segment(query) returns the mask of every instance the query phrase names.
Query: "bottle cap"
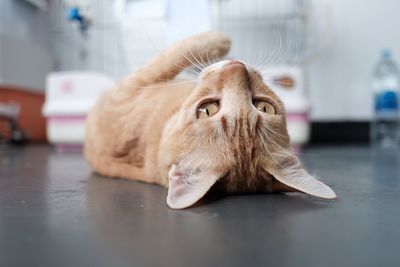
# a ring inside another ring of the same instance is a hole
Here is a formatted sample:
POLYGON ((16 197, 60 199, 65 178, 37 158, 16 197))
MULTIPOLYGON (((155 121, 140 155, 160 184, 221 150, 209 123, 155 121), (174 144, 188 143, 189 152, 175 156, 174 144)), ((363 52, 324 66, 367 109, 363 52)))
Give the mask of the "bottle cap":
POLYGON ((381 50, 381 54, 383 59, 391 59, 392 57, 392 53, 391 49, 387 48, 385 48, 381 50))

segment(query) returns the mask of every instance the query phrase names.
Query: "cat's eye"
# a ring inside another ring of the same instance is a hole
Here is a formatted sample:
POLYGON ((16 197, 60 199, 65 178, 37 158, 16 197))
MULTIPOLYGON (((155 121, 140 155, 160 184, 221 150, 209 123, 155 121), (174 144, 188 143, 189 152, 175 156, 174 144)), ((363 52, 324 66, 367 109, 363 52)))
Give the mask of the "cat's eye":
POLYGON ((255 100, 253 103, 256 108, 260 111, 264 113, 272 115, 277 113, 276 112, 275 108, 270 102, 261 100, 255 100))
POLYGON ((210 117, 217 113, 219 109, 219 104, 217 101, 213 101, 211 102, 207 102, 200 105, 197 111, 197 117, 200 118, 205 118, 210 117))

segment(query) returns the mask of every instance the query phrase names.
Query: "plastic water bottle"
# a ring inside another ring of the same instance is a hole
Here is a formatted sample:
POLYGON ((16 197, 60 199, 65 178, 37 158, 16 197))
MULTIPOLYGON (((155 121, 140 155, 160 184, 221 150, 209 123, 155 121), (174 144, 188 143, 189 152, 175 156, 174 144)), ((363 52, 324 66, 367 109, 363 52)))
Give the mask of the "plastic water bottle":
POLYGON ((382 52, 381 58, 376 66, 373 78, 372 85, 374 96, 374 110, 375 110, 371 127, 371 140, 373 145, 382 148, 398 148, 400 135, 399 134, 400 123, 399 104, 399 90, 400 82, 398 69, 392 57, 392 52, 388 49, 384 49, 382 52))

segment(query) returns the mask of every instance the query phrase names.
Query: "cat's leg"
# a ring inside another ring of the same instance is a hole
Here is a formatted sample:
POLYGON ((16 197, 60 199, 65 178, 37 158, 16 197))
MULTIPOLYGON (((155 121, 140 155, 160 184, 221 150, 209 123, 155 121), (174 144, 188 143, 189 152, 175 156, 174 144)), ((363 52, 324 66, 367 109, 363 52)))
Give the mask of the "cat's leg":
POLYGON ((91 163, 96 173, 106 176, 140 181, 144 182, 151 183, 163 184, 158 180, 154 178, 149 178, 146 174, 144 168, 138 167, 128 163, 129 162, 124 162, 117 158, 109 156, 99 156, 99 154, 96 158, 92 157, 91 163))
POLYGON ((205 33, 199 34, 177 42, 168 47, 133 74, 133 75, 123 82, 122 87, 128 91, 133 91, 151 84, 170 80, 180 73, 183 68, 193 65, 199 65, 207 63, 223 57, 229 52, 231 42, 229 37, 224 34, 217 32, 207 32, 205 33))

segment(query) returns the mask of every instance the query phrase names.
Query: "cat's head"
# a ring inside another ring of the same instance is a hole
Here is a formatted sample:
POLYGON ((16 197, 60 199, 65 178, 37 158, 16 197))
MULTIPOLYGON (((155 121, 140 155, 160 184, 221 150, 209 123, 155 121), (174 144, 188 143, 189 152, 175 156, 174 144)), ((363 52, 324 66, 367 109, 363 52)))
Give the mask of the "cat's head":
POLYGON ((284 107, 281 101, 263 81, 262 76, 255 70, 240 61, 226 61, 213 64, 201 72, 199 78, 199 84, 180 109, 169 122, 164 129, 160 156, 160 160, 168 172, 169 184, 167 203, 172 208, 184 208, 193 204, 206 194, 213 186, 219 190, 229 193, 264 192, 274 191, 274 185, 278 182, 290 188, 316 196, 329 199, 336 197, 335 193, 327 186, 314 178, 305 171, 297 158, 290 150, 290 140, 287 132, 284 107))

